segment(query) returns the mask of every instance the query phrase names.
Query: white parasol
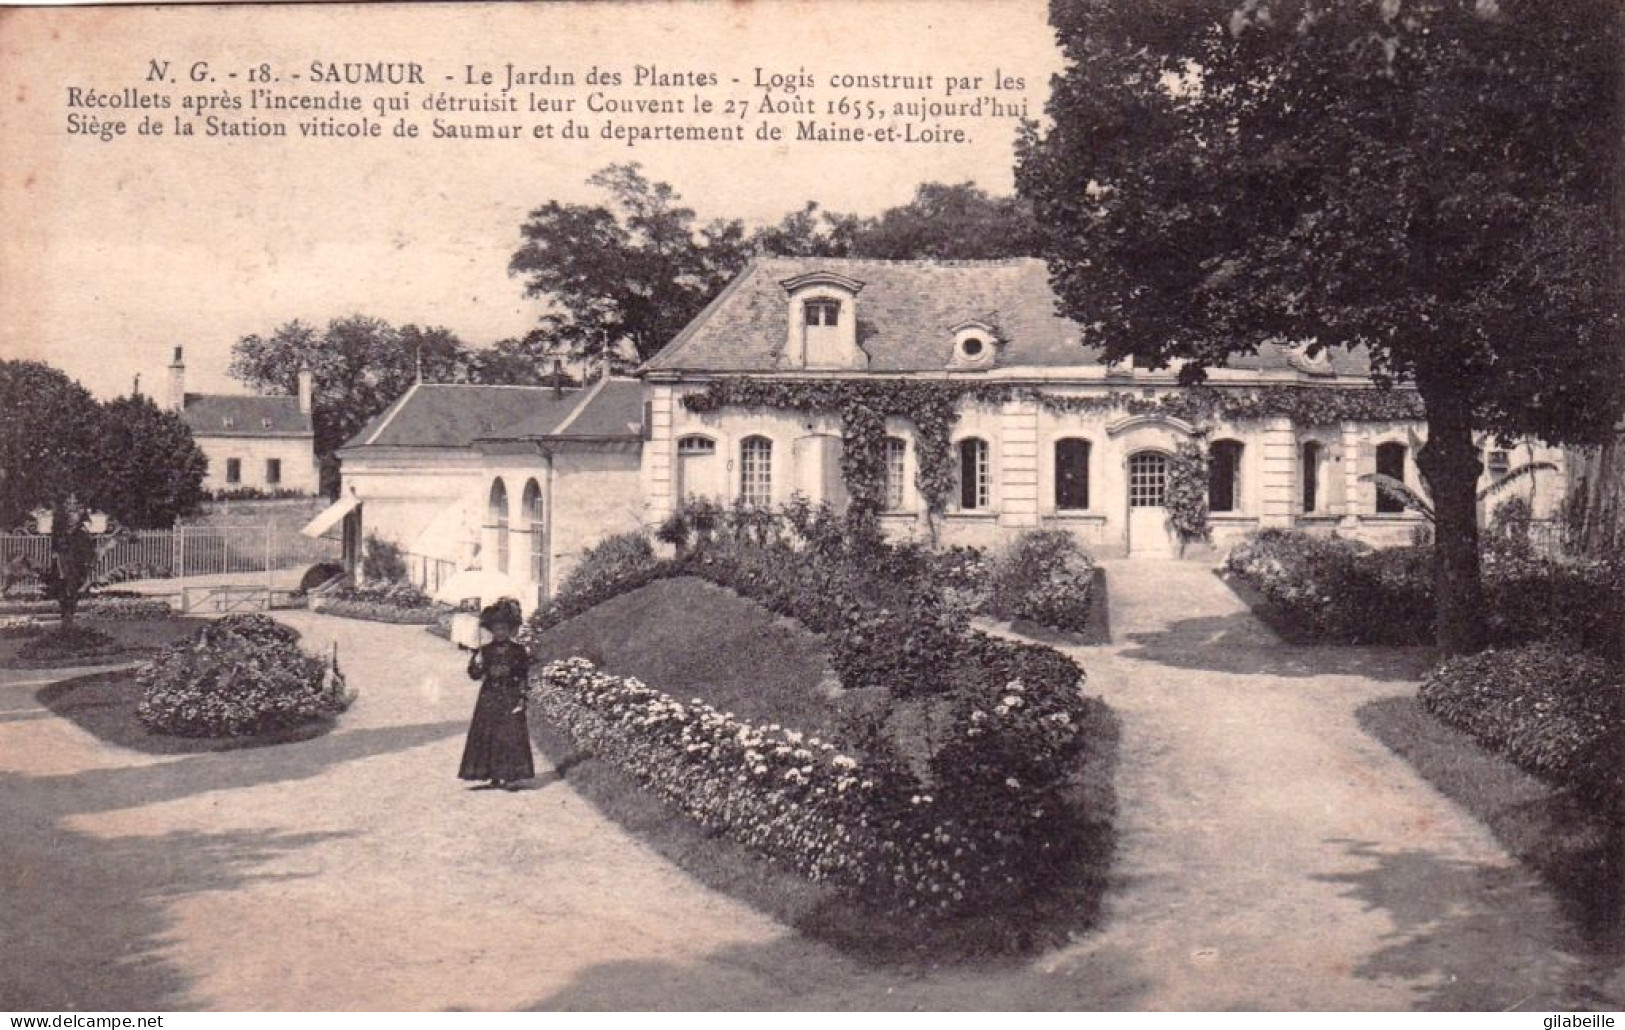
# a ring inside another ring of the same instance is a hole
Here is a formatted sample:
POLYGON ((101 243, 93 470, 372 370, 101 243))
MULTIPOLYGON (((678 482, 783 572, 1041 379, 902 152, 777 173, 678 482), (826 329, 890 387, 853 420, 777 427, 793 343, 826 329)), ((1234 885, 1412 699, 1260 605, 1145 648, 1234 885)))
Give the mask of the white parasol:
POLYGON ((482 607, 504 597, 519 600, 523 592, 509 576, 489 570, 473 569, 458 572, 442 583, 433 596, 435 600, 454 605, 471 598, 476 599, 482 607))

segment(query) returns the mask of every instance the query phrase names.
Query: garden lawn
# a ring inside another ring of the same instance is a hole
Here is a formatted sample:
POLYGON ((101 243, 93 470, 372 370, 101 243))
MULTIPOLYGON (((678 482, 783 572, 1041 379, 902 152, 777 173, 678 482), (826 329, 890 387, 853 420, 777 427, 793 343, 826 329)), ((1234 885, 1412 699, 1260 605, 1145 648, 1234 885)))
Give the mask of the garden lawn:
POLYGON ((1425 780, 1484 824, 1510 853, 1534 870, 1554 888, 1571 917, 1592 943, 1610 951, 1625 951, 1625 883, 1621 883, 1621 828, 1609 826, 1578 803, 1569 791, 1551 785, 1518 768, 1510 760, 1479 745, 1470 735, 1447 725, 1425 711, 1414 697, 1384 698, 1367 703, 1356 712, 1362 728, 1408 762, 1425 780))
POLYGON ((530 645, 534 666, 569 657, 585 657, 609 673, 637 678, 679 700, 699 697, 718 708, 757 722, 775 722, 814 735, 833 737, 840 711, 836 682, 828 667, 821 639, 790 619, 777 617, 755 603, 693 576, 661 580, 614 598, 539 634, 530 645))

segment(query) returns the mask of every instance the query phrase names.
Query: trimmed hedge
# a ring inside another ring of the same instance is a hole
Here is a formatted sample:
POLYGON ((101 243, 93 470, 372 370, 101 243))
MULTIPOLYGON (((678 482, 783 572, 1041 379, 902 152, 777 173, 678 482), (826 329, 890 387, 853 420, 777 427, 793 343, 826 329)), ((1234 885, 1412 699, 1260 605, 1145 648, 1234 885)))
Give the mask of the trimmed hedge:
POLYGON ((102 598, 92 597, 80 606, 78 613, 82 616, 102 621, 138 621, 173 617, 176 613, 167 600, 161 598, 117 597, 102 598))
POLYGON ((1572 653, 1553 643, 1539 643, 1517 648, 1488 650, 1474 655, 1448 659, 1428 673, 1418 693, 1423 707, 1442 721, 1468 733, 1486 747, 1504 754, 1523 769, 1571 789, 1588 805, 1617 819, 1625 817, 1625 673, 1596 656, 1572 653))
POLYGON ((333 716, 347 707, 350 698, 341 675, 321 659, 306 654, 298 647, 300 633, 261 614, 227 615, 166 648, 136 672, 144 693, 136 714, 152 731, 179 736, 206 737, 240 736, 270 732, 333 716))

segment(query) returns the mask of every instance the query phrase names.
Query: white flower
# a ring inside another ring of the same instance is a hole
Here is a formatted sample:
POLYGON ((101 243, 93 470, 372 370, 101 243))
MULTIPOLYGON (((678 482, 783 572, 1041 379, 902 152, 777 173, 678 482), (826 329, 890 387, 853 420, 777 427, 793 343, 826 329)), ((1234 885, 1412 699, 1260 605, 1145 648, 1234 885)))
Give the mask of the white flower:
POLYGON ((856 767, 856 761, 844 755, 837 755, 832 759, 832 763, 836 768, 843 769, 851 769, 856 767))
POLYGON ((1012 789, 1019 789, 1020 785, 1019 780, 1014 777, 1008 777, 1005 782, 1006 786, 1012 789))

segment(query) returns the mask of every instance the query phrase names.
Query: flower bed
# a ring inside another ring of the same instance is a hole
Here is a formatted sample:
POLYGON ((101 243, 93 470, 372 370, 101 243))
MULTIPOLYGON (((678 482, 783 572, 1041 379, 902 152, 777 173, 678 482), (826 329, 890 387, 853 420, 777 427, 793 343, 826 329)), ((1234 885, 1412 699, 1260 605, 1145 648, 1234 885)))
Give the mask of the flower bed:
POLYGON ((168 601, 160 598, 124 597, 91 597, 79 607, 79 614, 100 621, 139 621, 172 617, 175 613, 168 601))
POLYGON ((150 730, 171 735, 216 737, 252 735, 284 729, 338 714, 351 700, 337 669, 299 649, 299 633, 261 614, 229 615, 201 628, 195 635, 172 643, 137 671, 137 678, 144 691, 137 715, 150 730))
POLYGON ((535 674, 532 695, 542 717, 564 730, 577 745, 623 769, 701 823, 808 877, 902 908, 955 912, 989 907, 1053 884, 1070 820, 1063 816, 1059 775, 1079 753, 1085 702, 1074 692, 1033 691, 1017 680, 959 697, 956 742, 940 750, 936 783, 926 784, 896 761, 842 747, 775 724, 752 724, 697 699, 684 703, 637 681, 604 674, 583 658, 552 663, 535 674))
POLYGON ((1427 674, 1418 694, 1424 708, 1442 721, 1464 731, 1488 748, 1504 754, 1523 768, 1554 783, 1571 787, 1588 806, 1625 818, 1625 673, 1596 656, 1572 653, 1553 643, 1539 643, 1519 648, 1488 650, 1475 655, 1448 659, 1427 674))
POLYGON ((366 587, 343 586, 312 596, 311 610, 324 614, 362 620, 417 625, 433 625, 447 608, 431 599, 418 588, 404 581, 366 587))
POLYGON ((117 639, 99 630, 81 624, 66 629, 54 627, 29 637, 17 651, 17 663, 26 666, 46 667, 82 664, 97 664, 122 657, 125 650, 117 639))
POLYGON ((23 615, 9 616, 0 616, 0 639, 13 639, 33 637, 45 632, 49 624, 29 616, 23 615))
POLYGON ((1057 865, 1068 852, 1068 836, 1082 821, 1066 809, 1064 786, 1089 742, 1082 728, 1106 706, 1081 695, 1082 669, 1052 648, 1001 640, 967 629, 971 607, 984 595, 985 563, 977 551, 939 553, 869 541, 851 545, 832 519, 807 519, 789 534, 770 520, 753 519, 733 532, 713 532, 677 559, 658 560, 645 541, 619 540, 586 555, 557 601, 535 613, 525 633, 537 634, 620 594, 669 576, 692 575, 719 584, 823 635, 842 688, 879 697, 841 725, 840 743, 804 740, 775 724, 755 725, 697 700, 684 704, 642 683, 606 675, 579 658, 545 667, 534 679, 540 714, 583 748, 621 768, 701 822, 808 876, 895 906, 958 913, 1032 894, 1067 878, 1057 865))

